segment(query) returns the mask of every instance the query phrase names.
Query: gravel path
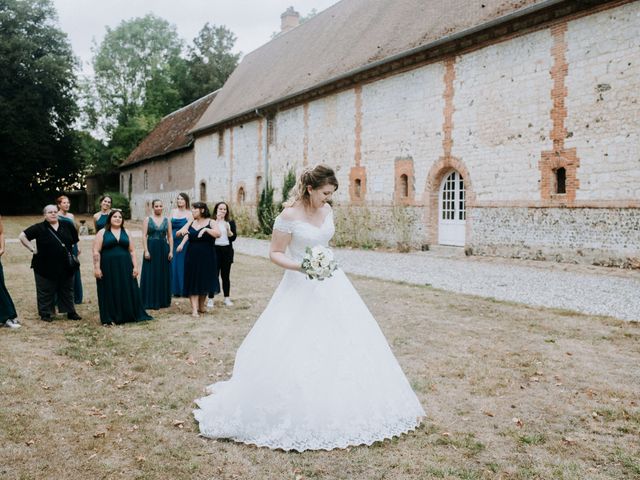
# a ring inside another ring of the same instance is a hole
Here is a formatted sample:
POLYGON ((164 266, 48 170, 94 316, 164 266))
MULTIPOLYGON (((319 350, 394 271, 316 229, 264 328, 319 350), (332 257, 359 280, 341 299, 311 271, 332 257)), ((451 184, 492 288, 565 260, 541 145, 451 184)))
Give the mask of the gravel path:
MULTIPOLYGON (((443 290, 492 298, 535 306, 559 308, 592 314, 609 316, 625 320, 640 321, 640 274, 635 271, 542 262, 531 262, 481 257, 448 258, 428 252, 413 252, 406 254, 363 250, 335 249, 335 254, 341 267, 345 272, 377 278, 431 286, 443 290)), ((268 241, 240 237, 233 245, 238 253, 254 256, 268 257, 268 241)))

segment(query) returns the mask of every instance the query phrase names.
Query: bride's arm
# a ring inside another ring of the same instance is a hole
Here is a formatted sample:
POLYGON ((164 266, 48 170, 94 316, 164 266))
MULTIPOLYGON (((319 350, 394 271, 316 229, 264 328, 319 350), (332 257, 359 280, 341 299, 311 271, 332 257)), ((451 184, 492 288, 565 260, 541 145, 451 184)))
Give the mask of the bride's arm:
POLYGON ((290 242, 292 235, 275 229, 273 231, 269 255, 271 261, 275 264, 286 269, 298 271, 302 271, 301 265, 293 260, 285 254, 286 249, 290 242))

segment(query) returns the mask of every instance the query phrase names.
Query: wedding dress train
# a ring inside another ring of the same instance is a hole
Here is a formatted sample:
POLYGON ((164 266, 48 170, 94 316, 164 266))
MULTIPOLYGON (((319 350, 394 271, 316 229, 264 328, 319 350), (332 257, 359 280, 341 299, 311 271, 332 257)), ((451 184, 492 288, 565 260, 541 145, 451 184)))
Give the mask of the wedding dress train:
MULTIPOLYGON (((198 408, 193 411, 202 435, 212 438, 226 438, 245 443, 277 449, 297 451, 342 448, 375 442, 405 433, 417 427, 425 413, 372 315, 342 270, 338 269, 331 278, 321 281, 307 279, 304 274, 287 270, 269 303, 238 350, 232 376, 229 380, 216 383, 207 388, 208 396, 196 400, 198 408)), ((302 221, 287 221, 278 216, 273 228, 293 234, 287 254, 301 261, 306 246, 327 245, 334 233, 333 217, 329 212, 321 228, 302 221)))

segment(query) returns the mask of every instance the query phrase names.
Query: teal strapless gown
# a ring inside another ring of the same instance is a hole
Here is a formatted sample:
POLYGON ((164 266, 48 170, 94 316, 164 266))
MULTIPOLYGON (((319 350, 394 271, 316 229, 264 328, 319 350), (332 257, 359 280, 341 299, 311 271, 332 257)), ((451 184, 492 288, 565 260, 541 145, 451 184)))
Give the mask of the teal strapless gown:
POLYGON ((103 275, 103 279, 97 279, 97 289, 100 319, 103 324, 119 324, 153 319, 146 312, 143 307, 140 291, 137 281, 133 276, 133 266, 129 250, 129 238, 125 230, 122 229, 119 242, 110 230, 106 230, 104 233, 100 264, 103 275))
POLYGON ((147 233, 147 244, 150 256, 149 260, 143 258, 140 287, 144 309, 156 309, 169 307, 171 303, 171 263, 168 259, 169 247, 167 240, 168 220, 165 216, 160 226, 156 225, 151 217, 149 217, 147 233))
POLYGON ((177 252, 177 248, 182 241, 182 237, 176 237, 176 232, 182 228, 188 222, 188 218, 171 218, 172 232, 174 249, 173 250, 173 257, 171 263, 171 289, 172 295, 181 297, 185 296, 184 289, 184 270, 186 250, 186 245, 181 252, 177 252))
POLYGON ((17 315, 15 307, 11 297, 5 285, 3 270, 2 264, 0 262, 0 323, 4 323, 8 320, 12 320, 18 317, 17 315))
MULTIPOLYGON (((73 283, 74 291, 74 304, 81 304, 83 301, 83 290, 81 278, 81 272, 78 268, 74 276, 74 285, 73 283)), ((75 222, 71 219, 64 217, 59 217, 59 220, 69 222, 75 229, 75 222)), ((73 253, 77 256, 78 254, 78 244, 74 244, 72 248, 73 253)), ((106 216, 105 221, 106 223, 106 216)))

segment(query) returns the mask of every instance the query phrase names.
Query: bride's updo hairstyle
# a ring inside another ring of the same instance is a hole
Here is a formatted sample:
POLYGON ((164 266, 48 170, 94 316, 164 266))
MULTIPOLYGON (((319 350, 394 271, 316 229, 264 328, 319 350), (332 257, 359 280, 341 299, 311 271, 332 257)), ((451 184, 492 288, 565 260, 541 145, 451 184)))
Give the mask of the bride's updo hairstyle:
POLYGON ((310 186, 315 190, 329 184, 334 186, 337 190, 339 185, 333 169, 323 164, 319 164, 311 167, 306 167, 299 176, 295 185, 291 191, 288 199, 283 205, 290 208, 296 201, 301 201, 306 205, 310 205, 310 197, 306 186, 310 186))

